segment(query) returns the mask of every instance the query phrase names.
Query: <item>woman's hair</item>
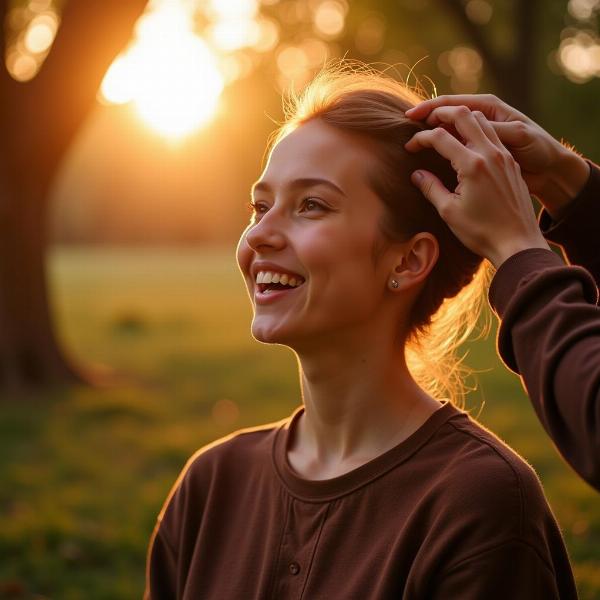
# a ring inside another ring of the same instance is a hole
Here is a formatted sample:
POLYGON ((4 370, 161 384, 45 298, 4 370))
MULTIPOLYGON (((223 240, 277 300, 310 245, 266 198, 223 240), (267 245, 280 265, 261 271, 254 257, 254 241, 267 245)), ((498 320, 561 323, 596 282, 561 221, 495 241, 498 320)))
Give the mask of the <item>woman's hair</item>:
POLYGON ((406 241, 419 232, 431 232, 439 243, 439 257, 413 305, 408 325, 406 352, 407 363, 412 375, 422 388, 433 396, 450 398, 454 403, 462 405, 468 388, 464 379, 470 372, 457 353, 459 346, 469 337, 479 320, 488 280, 488 270, 480 258, 465 247, 451 231, 432 205, 410 181, 411 172, 419 168, 433 172, 452 191, 456 186, 456 175, 449 162, 431 149, 412 154, 404 150, 404 144, 424 126, 407 118, 404 112, 425 98, 419 87, 410 87, 363 63, 355 61, 340 61, 326 65, 298 96, 291 92, 285 103, 285 121, 272 137, 270 147, 303 123, 316 119, 366 139, 378 158, 376 170, 369 174, 370 184, 387 209, 381 225, 382 232, 389 241, 406 241))

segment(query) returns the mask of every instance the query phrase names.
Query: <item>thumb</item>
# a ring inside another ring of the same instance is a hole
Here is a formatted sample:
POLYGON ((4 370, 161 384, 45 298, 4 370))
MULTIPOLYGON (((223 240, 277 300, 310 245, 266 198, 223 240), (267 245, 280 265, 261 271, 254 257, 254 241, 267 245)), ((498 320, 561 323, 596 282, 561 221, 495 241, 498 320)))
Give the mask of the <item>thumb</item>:
POLYGON ((449 203, 453 195, 442 183, 438 177, 427 171, 419 170, 412 173, 411 178, 412 183, 418 187, 426 198, 432 203, 439 212, 449 203))

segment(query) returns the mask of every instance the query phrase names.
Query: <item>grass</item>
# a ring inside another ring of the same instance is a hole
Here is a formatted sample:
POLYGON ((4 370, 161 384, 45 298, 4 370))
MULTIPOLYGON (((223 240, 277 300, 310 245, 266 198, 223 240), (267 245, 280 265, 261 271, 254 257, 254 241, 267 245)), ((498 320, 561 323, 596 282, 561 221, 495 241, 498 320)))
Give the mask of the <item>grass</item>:
MULTIPOLYGON (((252 342, 249 334, 250 312, 231 250, 196 251, 58 250, 50 260, 55 313, 64 345, 83 362, 113 367, 133 376, 128 383, 111 390, 76 388, 51 391, 19 402, 3 397, 0 415, 0 512, 3 516, 0 532, 0 598, 117 599, 139 598, 143 589, 145 554, 150 533, 163 500, 189 455, 202 445, 239 428, 286 417, 300 402, 295 361, 289 351, 252 342)), ((600 599, 600 505, 597 494, 577 478, 561 460, 540 427, 517 378, 498 365, 492 338, 472 344, 468 361, 479 370, 479 389, 470 400, 471 412, 530 461, 542 479, 549 500, 563 530, 572 560, 581 599, 600 599)))

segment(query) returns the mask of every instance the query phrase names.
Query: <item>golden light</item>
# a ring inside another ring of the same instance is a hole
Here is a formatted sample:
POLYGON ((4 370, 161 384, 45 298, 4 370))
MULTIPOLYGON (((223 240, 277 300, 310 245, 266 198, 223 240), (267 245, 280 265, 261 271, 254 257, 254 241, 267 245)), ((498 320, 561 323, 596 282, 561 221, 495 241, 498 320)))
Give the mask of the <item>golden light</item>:
POLYGON ((179 138, 196 130, 213 116, 224 85, 223 78, 217 67, 215 58, 206 44, 193 32, 190 14, 183 5, 171 2, 162 4, 154 11, 143 16, 136 27, 137 39, 131 48, 115 60, 107 72, 101 87, 101 93, 104 99, 111 103, 122 103, 132 101, 143 120, 158 132, 168 137, 179 138))
POLYGON ((225 20, 215 23, 210 29, 210 33, 211 41, 223 51, 230 52, 244 47, 256 45, 260 39, 260 27, 257 21, 240 19, 233 19, 229 20, 225 20))
POLYGON ((254 45, 254 49, 259 52, 268 52, 274 49, 279 40, 279 28, 276 22, 271 19, 263 18, 258 21, 259 33, 258 39, 254 45))
POLYGON ((594 15, 594 14, 600 10, 600 0, 569 0, 568 5, 568 11, 575 19, 582 21, 590 20, 594 15))
POLYGON ((58 25, 57 18, 51 14, 42 14, 34 18, 31 22, 25 34, 24 41, 25 46, 28 51, 35 54, 44 52, 49 49, 54 39, 58 25))
POLYGON ((383 47, 384 43, 386 26, 383 17, 377 14, 372 14, 367 17, 359 24, 355 37, 355 45, 360 52, 366 55, 372 55, 378 53, 383 47))
POLYGON ((12 77, 17 81, 24 82, 33 78, 36 74, 38 70, 38 62, 31 56, 27 54, 22 54, 16 51, 13 51, 8 54, 6 61, 7 67, 12 77))
POLYGON ((451 77, 450 83, 452 90, 456 93, 475 93, 478 89, 483 67, 483 62, 481 57, 477 51, 471 48, 464 46, 457 46, 449 51, 442 52, 438 58, 437 64, 441 72, 451 77))
POLYGON ((557 53, 558 61, 565 75, 574 83, 584 83, 595 77, 600 77, 600 40, 590 32, 580 31, 574 34, 576 35, 569 36, 562 40, 557 53))
POLYGON ((344 27, 345 17, 347 6, 343 3, 336 0, 326 0, 317 6, 314 16, 315 25, 319 32, 328 37, 334 37, 340 34, 344 27))
POLYGON ((248 20, 254 18, 258 13, 259 8, 256 0, 211 0, 208 4, 208 12, 217 20, 233 20, 244 19, 248 20))
POLYGON ((26 5, 13 7, 8 13, 6 23, 8 31, 12 31, 12 38, 9 34, 5 56, 5 64, 11 76, 17 81, 25 82, 35 77, 49 52, 59 26, 59 16, 53 11, 50 3, 46 0, 40 0, 26 5))
POLYGON ((491 4, 485 0, 469 0, 465 6, 465 12, 469 20, 478 25, 485 25, 491 20, 493 13, 493 8, 491 4))

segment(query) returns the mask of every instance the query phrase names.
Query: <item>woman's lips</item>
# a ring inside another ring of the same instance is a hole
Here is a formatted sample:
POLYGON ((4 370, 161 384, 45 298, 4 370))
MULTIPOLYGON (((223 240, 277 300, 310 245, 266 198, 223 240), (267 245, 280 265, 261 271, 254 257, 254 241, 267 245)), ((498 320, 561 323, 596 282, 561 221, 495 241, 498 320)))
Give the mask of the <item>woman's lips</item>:
POLYGON ((302 284, 294 288, 280 289, 268 289, 263 292, 262 293, 258 287, 255 288, 254 295, 255 303, 261 305, 267 305, 281 299, 287 295, 294 294, 298 289, 302 288, 304 284, 302 284))

